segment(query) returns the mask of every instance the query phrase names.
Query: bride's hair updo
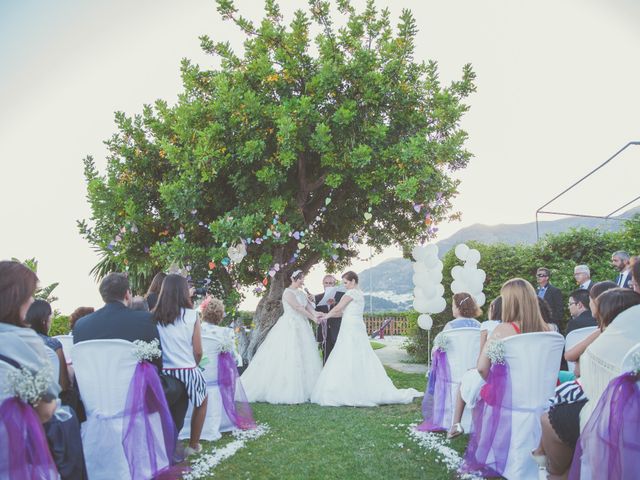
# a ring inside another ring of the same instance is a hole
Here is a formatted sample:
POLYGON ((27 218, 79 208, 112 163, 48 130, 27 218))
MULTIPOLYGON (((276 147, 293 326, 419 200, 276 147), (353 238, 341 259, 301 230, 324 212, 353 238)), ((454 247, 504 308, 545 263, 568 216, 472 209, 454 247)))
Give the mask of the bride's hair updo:
POLYGON ((298 280, 304 276, 304 272, 301 270, 296 270, 291 274, 290 279, 290 284, 289 282, 290 286, 293 282, 298 280))
POLYGON ((348 271, 342 275, 342 278, 347 280, 350 281, 354 281, 354 279, 357 285, 359 281, 358 275, 355 272, 351 271, 348 271))

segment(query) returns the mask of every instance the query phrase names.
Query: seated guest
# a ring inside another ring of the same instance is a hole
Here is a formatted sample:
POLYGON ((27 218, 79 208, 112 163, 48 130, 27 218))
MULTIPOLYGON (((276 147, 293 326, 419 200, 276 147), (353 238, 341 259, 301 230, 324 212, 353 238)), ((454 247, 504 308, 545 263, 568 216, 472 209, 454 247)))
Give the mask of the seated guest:
POLYGON ((214 337, 221 343, 230 343, 233 347, 233 355, 237 365, 242 367, 242 358, 238 351, 236 342, 234 329, 231 327, 224 327, 219 325, 225 315, 225 311, 223 302, 215 297, 207 296, 200 306, 202 323, 202 335, 214 337))
POLYGON ((160 272, 154 276, 145 296, 149 310, 150 312, 155 307, 162 284, 163 281, 166 277, 166 273, 160 272))
POLYGON ((581 428, 586 422, 610 380, 621 374, 621 362, 626 352, 640 340, 640 294, 628 289, 616 288, 603 292, 597 299, 597 314, 599 322, 604 331, 586 350, 581 357, 581 369, 580 385, 583 391, 582 399, 578 401, 559 403, 553 406, 550 411, 541 417, 542 431, 541 445, 533 453, 539 463, 546 464, 550 479, 565 478, 570 467, 575 447, 581 428))
POLYGON ((156 323, 163 347, 162 352, 163 374, 177 378, 185 385, 189 399, 193 406, 189 445, 184 451, 187 456, 200 452, 202 448, 199 442, 206 415, 208 396, 206 380, 202 371, 198 366, 202 358, 201 327, 192 303, 187 280, 182 276, 175 274, 170 274, 164 279, 153 314, 153 321, 156 323))
MULTIPOLYGON (((160 341, 158 330, 149 312, 139 311, 134 311, 128 308, 132 297, 127 276, 121 273, 110 273, 101 280, 99 290, 105 306, 78 320, 74 326, 73 333, 74 344, 88 340, 111 339, 120 339, 130 341, 141 340, 147 342, 154 340, 160 341)), ((160 378, 171 414, 178 432, 182 428, 188 405, 185 387, 181 381, 172 376, 160 374, 160 378)), ((162 359, 158 357, 153 363, 162 371, 162 359)))
POLYGON ((34 301, 27 312, 25 319, 26 324, 32 328, 40 337, 46 346, 55 352, 58 358, 60 364, 59 371, 59 384, 62 390, 68 390, 71 384, 63 351, 61 342, 54 338, 48 336, 49 331, 53 314, 50 304, 44 300, 39 299, 34 301))
POLYGON ((600 295, 606 291, 616 288, 618 287, 614 282, 608 281, 601 282, 595 283, 589 293, 590 298, 589 302, 591 311, 593 315, 598 321, 600 328, 595 331, 585 339, 580 342, 565 352, 564 356, 566 361, 570 361, 575 363, 574 371, 575 377, 580 377, 579 359, 589 345, 597 338, 604 329, 597 312, 597 300, 600 295))
POLYGON ((69 326, 72 331, 75 324, 79 319, 95 311, 94 307, 78 307, 73 311, 69 317, 69 326))
POLYGON ((141 296, 136 296, 132 298, 130 308, 135 311, 143 311, 148 312, 150 311, 148 305, 148 304, 145 298, 141 296))
POLYGON ((593 317, 589 308, 589 291, 585 289, 577 289, 572 292, 569 297, 569 311, 572 318, 568 321, 566 332, 567 334, 573 330, 588 327, 597 326, 597 322, 593 317))
POLYGON ((443 331, 458 328, 480 328, 481 324, 476 318, 482 314, 482 310, 478 306, 473 296, 465 292, 460 292, 455 294, 454 295, 452 301, 452 312, 454 319, 450 321, 444 326, 443 331))
MULTIPOLYGON (((25 320, 26 314, 32 302, 38 279, 35 273, 19 262, 9 261, 0 261, 0 355, 3 361, 17 368, 30 370, 34 374, 39 373, 51 368, 49 358, 46 353, 45 344, 35 331, 27 327, 25 320)), ((50 452, 61 479, 66 480, 76 479, 83 480, 87 478, 81 439, 79 422, 73 411, 69 410, 71 416, 64 421, 55 418, 56 402, 60 389, 56 379, 49 378, 48 384, 40 395, 40 399, 34 408, 42 422, 50 452)), ((7 465, 0 465, 0 478, 9 477, 4 470, 7 465)))
POLYGON ((550 306, 547 301, 542 298, 538 295, 538 302, 542 317, 546 324, 550 327, 551 331, 559 332, 559 328, 557 324, 553 322, 552 317, 552 311, 550 306))

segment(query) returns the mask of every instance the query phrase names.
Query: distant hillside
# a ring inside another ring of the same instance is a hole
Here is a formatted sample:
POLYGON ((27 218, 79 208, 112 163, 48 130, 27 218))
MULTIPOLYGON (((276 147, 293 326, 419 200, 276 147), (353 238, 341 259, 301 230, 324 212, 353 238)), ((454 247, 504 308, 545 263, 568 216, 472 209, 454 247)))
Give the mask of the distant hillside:
MULTIPOLYGON (((364 292, 372 297, 371 304, 373 311, 392 310, 406 310, 411 308, 413 297, 412 266, 409 260, 401 258, 387 260, 360 273, 360 285, 364 292)), ((449 237, 438 242, 439 252, 441 257, 458 244, 473 240, 484 243, 531 244, 536 242, 536 226, 535 222, 523 224, 504 224, 492 226, 477 224, 463 228, 449 237)), ((561 233, 572 228, 597 228, 607 231, 616 231, 621 228, 622 222, 615 220, 604 221, 600 219, 580 218, 564 218, 559 220, 540 222, 539 226, 541 235, 561 233)), ((616 218, 629 218, 636 213, 640 213, 640 208, 635 208, 624 213, 616 218)), ((370 303, 368 298, 365 309, 369 310, 370 303)))

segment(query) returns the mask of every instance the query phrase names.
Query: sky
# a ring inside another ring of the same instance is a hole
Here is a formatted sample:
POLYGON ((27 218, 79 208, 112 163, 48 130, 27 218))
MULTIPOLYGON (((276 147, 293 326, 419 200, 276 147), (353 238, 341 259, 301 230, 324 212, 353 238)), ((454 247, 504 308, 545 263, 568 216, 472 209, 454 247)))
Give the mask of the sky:
MULTIPOLYGON (((204 66, 216 67, 216 59, 200 52, 198 36, 206 33, 215 40, 226 40, 241 51, 243 38, 238 29, 218 16, 213 0, 70 1, 0 0, 0 259, 37 257, 41 283, 59 282, 57 308, 66 313, 81 305, 101 305, 95 281, 88 273, 99 258, 77 231, 76 220, 90 217, 83 175, 82 158, 91 154, 102 171, 106 163, 104 141, 115 132, 113 113, 121 110, 132 116, 160 97, 173 104, 181 90, 179 63, 185 57, 204 66)), ((418 25, 415 59, 438 61, 443 83, 458 78, 465 63, 473 64, 479 90, 468 99, 471 108, 461 123, 470 136, 466 147, 475 155, 468 167, 456 175, 462 182, 453 208, 462 212, 462 221, 440 225, 440 240, 467 226, 478 223, 493 225, 534 221, 535 210, 632 140, 640 140, 639 124, 640 113, 640 63, 636 62, 640 43, 640 2, 629 0, 510 1, 506 0, 378 0, 378 6, 388 6, 396 20, 403 7, 412 9, 418 25)), ((640 169, 640 147, 634 147, 554 206, 553 210, 605 215, 637 195, 634 176, 640 169)), ((256 20, 262 16, 261 0, 235 1, 242 14, 256 20)), ((357 272, 401 253, 393 247, 369 261, 356 261, 352 266, 357 272)), ((319 265, 308 275, 307 284, 312 291, 320 290, 323 267, 319 265)), ((294 8, 307 2, 281 1, 285 19, 290 19, 294 8)), ((253 308, 256 299, 249 299, 242 307, 253 308)), ((366 246, 360 256, 370 256, 366 246)))

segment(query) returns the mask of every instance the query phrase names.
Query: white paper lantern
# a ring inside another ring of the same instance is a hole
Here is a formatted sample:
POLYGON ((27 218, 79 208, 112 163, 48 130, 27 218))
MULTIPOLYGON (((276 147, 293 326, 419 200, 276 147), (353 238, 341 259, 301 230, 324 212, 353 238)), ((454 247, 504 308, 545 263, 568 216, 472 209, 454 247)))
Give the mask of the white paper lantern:
POLYGON ((419 327, 425 330, 431 330, 431 329, 433 325, 433 320, 429 314, 420 314, 417 321, 419 327))
POLYGON ((460 244, 456 246, 455 250, 455 254, 457 258, 463 261, 467 259, 467 255, 469 251, 469 247, 465 244, 460 244))

